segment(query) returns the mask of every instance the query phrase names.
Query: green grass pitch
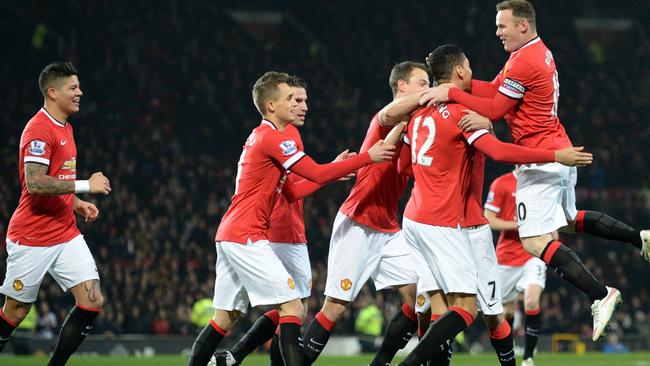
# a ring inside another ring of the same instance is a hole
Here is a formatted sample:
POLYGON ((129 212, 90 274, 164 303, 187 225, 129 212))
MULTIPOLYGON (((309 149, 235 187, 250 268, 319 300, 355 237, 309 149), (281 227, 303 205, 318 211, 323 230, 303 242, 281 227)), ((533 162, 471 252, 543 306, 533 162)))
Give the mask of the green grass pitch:
MULTIPOLYGON (((541 354, 536 356, 536 365, 543 366, 650 366, 650 353, 634 353, 615 355, 592 353, 581 355, 563 353, 561 354, 541 354)), ((175 356, 159 356, 147 358, 125 357, 74 357, 66 364, 70 366, 181 366, 187 365, 187 358, 175 356)), ((495 354, 485 353, 478 355, 457 354, 453 356, 451 366, 491 366, 498 365, 495 354)), ((360 356, 338 357, 322 357, 314 365, 318 366, 366 366, 371 359, 372 355, 364 355, 360 356)), ((0 357, 0 365, 15 366, 27 366, 46 365, 48 360, 44 357, 0 357)), ((253 355, 244 362, 243 366, 268 366, 268 355, 253 355)), ((397 365, 397 359, 392 365, 397 365)), ((518 364, 522 361, 518 358, 518 364)))

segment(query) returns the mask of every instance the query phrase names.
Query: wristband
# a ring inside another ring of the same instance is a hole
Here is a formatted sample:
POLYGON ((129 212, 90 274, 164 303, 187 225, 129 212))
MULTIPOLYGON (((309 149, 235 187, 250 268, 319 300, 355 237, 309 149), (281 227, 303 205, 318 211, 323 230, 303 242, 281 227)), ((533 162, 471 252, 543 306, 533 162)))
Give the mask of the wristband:
POLYGON ((89 180, 76 180, 74 181, 75 189, 75 193, 88 193, 90 190, 89 180))

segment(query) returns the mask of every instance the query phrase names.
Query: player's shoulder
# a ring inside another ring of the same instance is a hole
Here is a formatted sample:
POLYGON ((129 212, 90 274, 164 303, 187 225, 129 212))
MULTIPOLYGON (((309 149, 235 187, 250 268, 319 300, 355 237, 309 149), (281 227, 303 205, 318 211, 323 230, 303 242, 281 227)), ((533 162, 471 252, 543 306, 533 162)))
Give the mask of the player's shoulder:
POLYGON ((45 136, 49 136, 57 127, 55 123, 60 125, 60 127, 65 127, 57 121, 49 119, 51 118, 42 110, 40 110, 27 122, 24 128, 23 136, 28 137, 39 136, 43 137, 45 136))
POLYGON ((510 184, 514 182, 516 182, 516 178, 513 173, 512 171, 502 175, 495 179, 494 183, 498 185, 505 185, 510 184))

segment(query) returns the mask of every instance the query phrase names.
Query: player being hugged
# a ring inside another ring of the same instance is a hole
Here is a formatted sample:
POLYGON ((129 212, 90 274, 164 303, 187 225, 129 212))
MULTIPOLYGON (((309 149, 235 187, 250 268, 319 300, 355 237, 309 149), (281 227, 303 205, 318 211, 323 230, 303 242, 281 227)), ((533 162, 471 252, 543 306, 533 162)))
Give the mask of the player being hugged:
MULTIPOLYGON (((434 89, 420 101, 431 104, 449 101, 461 103, 470 109, 493 120, 504 117, 510 128, 514 143, 522 146, 551 149, 573 146, 558 116, 559 90, 560 85, 555 61, 552 53, 537 34, 535 9, 527 0, 507 0, 497 4, 496 31, 505 51, 510 53, 509 59, 501 71, 492 82, 473 80, 470 93, 447 84, 434 89)), ((577 210, 575 202, 576 169, 555 164, 527 164, 520 167, 516 193, 518 230, 525 250, 541 259, 565 279, 585 293, 592 300, 593 328, 592 340, 596 341, 603 335, 617 304, 621 302, 621 294, 616 288, 606 286, 593 276, 574 252, 551 235, 552 231, 583 232, 603 238, 628 242, 640 250, 643 257, 650 262, 650 230, 637 230, 624 223, 601 212, 577 210)), ((459 126, 468 132, 482 127, 482 122, 475 123, 470 116, 460 121, 459 126)))
POLYGON ((75 297, 76 304, 63 323, 57 344, 48 365, 64 365, 85 338, 102 308, 104 301, 99 284, 99 274, 93 257, 82 235, 77 227, 75 214, 82 216, 86 222, 94 222, 99 214, 98 208, 92 203, 81 200, 75 195, 79 193, 109 194, 111 190, 109 180, 100 172, 93 173, 88 180, 76 180, 76 160, 77 152, 72 125, 67 121, 69 116, 78 112, 82 93, 75 66, 66 62, 54 62, 43 69, 39 77, 39 85, 44 98, 44 105, 26 125, 20 139, 19 162, 19 177, 22 189, 19 203, 10 220, 6 239, 8 256, 5 277, 0 292, 6 296, 4 306, 0 313, 0 352, 9 339, 13 331, 27 315, 38 294, 39 288, 45 274, 49 272, 62 289, 69 292, 75 297))
MULTIPOLYGON (((444 313, 433 322, 416 347, 400 365, 411 366, 419 365, 435 357, 442 345, 473 323, 477 314, 477 297, 481 267, 476 263, 470 230, 475 223, 469 216, 469 210, 482 204, 477 198, 471 195, 472 171, 476 153, 483 153, 495 161, 507 163, 557 162, 570 166, 591 164, 592 154, 581 152, 579 148, 569 147, 559 150, 534 149, 501 142, 485 129, 469 132, 462 131, 457 125, 461 118, 465 107, 457 103, 441 104, 420 109, 411 116, 402 148, 410 154, 400 154, 398 167, 400 171, 411 170, 416 181, 404 213, 403 232, 412 252, 420 253, 428 265, 434 282, 425 284, 425 276, 421 276, 418 283, 418 289, 427 289, 433 307, 439 302, 441 292, 445 295, 449 310, 444 313), (469 200, 475 200, 474 205, 468 205, 469 200)), ((433 51, 428 62, 429 69, 436 83, 450 82, 462 89, 467 89, 471 86, 472 72, 469 61, 461 49, 453 45, 443 45, 433 51)), ((514 354, 509 350, 500 360, 501 364, 514 364, 514 354)), ((509 326, 496 333, 509 332, 509 326)), ((502 334, 495 334, 496 339, 503 340, 502 334)), ((497 350, 501 347, 492 342, 497 350)), ((504 343, 503 348, 512 347, 504 343)))

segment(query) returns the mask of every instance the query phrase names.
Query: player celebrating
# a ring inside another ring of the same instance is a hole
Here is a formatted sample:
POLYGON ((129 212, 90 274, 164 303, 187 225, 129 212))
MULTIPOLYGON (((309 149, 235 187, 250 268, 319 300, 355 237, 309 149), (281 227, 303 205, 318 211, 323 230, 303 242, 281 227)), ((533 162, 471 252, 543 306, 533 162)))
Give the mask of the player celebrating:
POLYGON ((240 313, 246 311, 249 303, 253 306, 262 305, 275 305, 278 309, 280 332, 280 348, 284 362, 288 366, 301 365, 301 354, 297 347, 303 306, 294 280, 268 243, 268 232, 272 208, 282 187, 281 177, 289 170, 320 184, 337 179, 373 162, 382 162, 392 158, 394 146, 383 145, 381 140, 365 153, 340 162, 319 165, 301 151, 294 140, 283 134, 287 125, 296 119, 297 104, 292 90, 288 83, 289 77, 286 73, 268 72, 257 80, 253 88, 253 102, 264 119, 247 139, 238 163, 234 194, 230 207, 222 219, 215 237, 217 254, 214 306, 216 310, 212 319, 197 337, 191 350, 189 365, 206 365, 212 356, 219 342, 236 321, 240 313))
MULTIPOLYGON (((449 310, 435 321, 415 348, 401 365, 416 366, 430 359, 448 339, 452 339, 475 320, 477 309, 478 267, 474 259, 468 229, 467 205, 471 181, 471 173, 475 149, 500 162, 548 162, 557 161, 567 165, 585 165, 591 163, 591 154, 581 152, 581 148, 571 147, 557 151, 534 149, 503 143, 499 141, 485 129, 469 133, 461 131, 457 126, 464 107, 457 104, 441 104, 435 107, 424 108, 414 113, 409 124, 406 139, 410 145, 412 171, 415 178, 415 184, 404 214, 404 235, 413 252, 422 253, 436 282, 431 284, 422 283, 422 288, 433 288, 437 284, 440 291, 431 291, 431 296, 443 291, 449 304, 449 310)), ((436 83, 451 82, 459 88, 470 89, 472 73, 468 60, 458 46, 444 45, 433 51, 429 60, 429 68, 436 83)))
MULTIPOLYGON (((449 100, 460 103, 492 120, 504 117, 508 123, 515 143, 523 146, 552 149, 571 146, 571 142, 558 118, 559 84, 556 65, 552 54, 537 35, 535 13, 531 4, 524 0, 509 0, 497 4, 496 34, 511 57, 492 83, 477 81, 472 83, 471 94, 447 85, 436 88, 423 98, 421 102, 432 104, 449 100)), ((534 164, 520 167, 517 188, 517 205, 518 231, 526 251, 540 258, 564 278, 587 294, 593 302, 592 311, 594 322, 592 339, 596 341, 601 337, 617 305, 621 300, 621 294, 617 289, 605 286, 592 275, 573 251, 551 236, 551 232, 559 229, 569 232, 584 232, 604 238, 625 241, 640 249, 644 258, 650 261, 650 230, 638 231, 619 221, 600 212, 588 211, 577 211, 575 207, 575 186, 577 179, 577 172, 575 168, 562 167, 557 164, 534 164)), ((462 120, 460 126, 469 131, 476 127, 462 120)))
POLYGON ((515 309, 515 303, 518 293, 524 292, 525 326, 525 345, 522 366, 534 366, 533 355, 537 343, 539 330, 541 325, 540 298, 546 282, 546 266, 544 262, 526 252, 523 248, 517 232, 517 224, 515 214, 516 201, 515 195, 517 180, 517 168, 511 172, 498 177, 491 185, 485 205, 485 215, 490 222, 491 230, 500 231, 496 252, 499 263, 499 272, 502 289, 501 294, 506 317, 512 319, 515 309))
POLYGON ((108 179, 100 172, 93 173, 88 180, 76 180, 76 160, 77 152, 72 125, 67 121, 69 116, 78 112, 82 93, 76 68, 68 62, 54 62, 43 69, 39 77, 39 85, 44 98, 44 106, 26 125, 20 140, 19 163, 19 174, 22 191, 19 203, 10 220, 6 239, 8 256, 4 282, 0 290, 5 296, 4 306, 0 313, 0 352, 9 339, 13 331, 28 314, 32 303, 36 301, 40 285, 48 271, 62 289, 69 292, 75 297, 76 304, 63 323, 57 344, 48 365, 64 365, 85 338, 102 308, 104 301, 100 288, 97 267, 83 236, 77 228, 75 214, 82 216, 86 222, 94 222, 99 214, 98 208, 92 203, 84 201, 77 197, 77 193, 109 194, 111 190, 108 179))
MULTIPOLYGON (((416 284, 418 277, 415 260, 403 238, 397 218, 398 202, 404 191, 409 178, 397 173, 396 161, 388 163, 366 167, 358 170, 356 181, 348 197, 340 208, 333 225, 328 260, 328 271, 325 292, 326 298, 322 308, 308 326, 303 339, 306 364, 313 363, 323 350, 336 323, 343 315, 349 303, 353 300, 371 276, 377 289, 398 286, 404 301, 403 306, 391 320, 382 348, 371 364, 384 366, 408 340, 410 336, 404 342, 404 336, 417 330, 417 322, 413 308, 416 284)), ((360 152, 364 151, 383 138, 387 138, 392 128, 398 128, 397 138, 403 126, 392 127, 408 113, 401 107, 405 102, 417 103, 423 91, 429 89, 429 78, 424 64, 403 61, 392 68, 389 81, 395 100, 372 118, 360 152)))
MULTIPOLYGON (((294 280, 305 310, 300 318, 304 322, 308 310, 307 301, 311 291, 311 268, 306 243, 303 202, 305 197, 319 189, 322 185, 309 181, 294 174, 286 174, 282 194, 279 194, 272 210, 271 221, 268 235, 271 247, 294 280)), ((279 318, 278 310, 273 309, 266 312, 263 316, 259 317, 246 334, 228 351, 216 353, 214 363, 218 366, 228 366, 239 365, 247 355, 272 338, 270 353, 272 365, 282 365, 283 362, 279 351, 277 329, 279 318)), ((304 125, 307 111, 307 87, 305 81, 298 77, 291 77, 288 81, 297 103, 297 113, 296 118, 291 124, 287 125, 284 133, 294 139, 299 149, 303 151, 303 145, 301 137, 297 128, 304 125)), ((355 155, 345 151, 333 161, 341 161, 355 155)))

